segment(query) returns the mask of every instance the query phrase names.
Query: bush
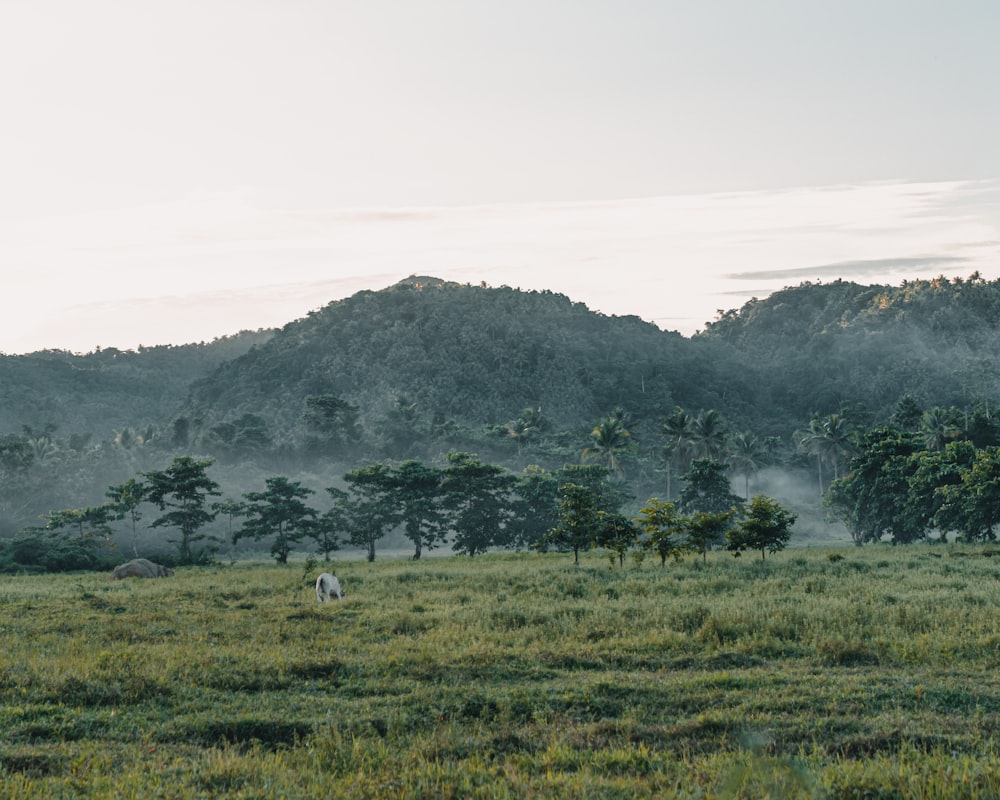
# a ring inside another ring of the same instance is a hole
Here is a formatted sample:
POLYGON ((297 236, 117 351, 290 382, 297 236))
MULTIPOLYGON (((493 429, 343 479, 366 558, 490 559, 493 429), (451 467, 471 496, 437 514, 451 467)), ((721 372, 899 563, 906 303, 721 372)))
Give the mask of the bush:
POLYGON ((37 533, 26 533, 0 544, 0 570, 6 573, 31 572, 60 572, 95 569, 99 565, 98 542, 73 538, 59 538, 37 533))

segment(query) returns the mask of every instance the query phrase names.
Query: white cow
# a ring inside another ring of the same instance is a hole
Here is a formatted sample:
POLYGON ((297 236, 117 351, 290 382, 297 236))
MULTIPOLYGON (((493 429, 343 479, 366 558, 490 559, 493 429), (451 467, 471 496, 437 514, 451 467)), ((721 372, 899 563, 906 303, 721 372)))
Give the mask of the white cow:
POLYGON ((318 602, 324 602, 332 600, 334 596, 341 600, 343 599, 344 595, 337 577, 329 573, 324 572, 320 574, 316 582, 316 590, 318 602))

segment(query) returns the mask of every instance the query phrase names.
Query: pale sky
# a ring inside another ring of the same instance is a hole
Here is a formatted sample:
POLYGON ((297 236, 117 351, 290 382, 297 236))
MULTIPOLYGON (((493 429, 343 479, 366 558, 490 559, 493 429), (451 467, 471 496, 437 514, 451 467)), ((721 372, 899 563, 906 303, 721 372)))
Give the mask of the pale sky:
POLYGON ((604 314, 633 314, 689 336, 723 310, 804 280, 885 283, 938 275, 1000 278, 1000 4, 992 0, 391 0, 0 0, 0 273, 4 302, 0 322, 0 352, 178 344, 282 324, 359 290, 383 288, 411 274, 559 292, 604 314))

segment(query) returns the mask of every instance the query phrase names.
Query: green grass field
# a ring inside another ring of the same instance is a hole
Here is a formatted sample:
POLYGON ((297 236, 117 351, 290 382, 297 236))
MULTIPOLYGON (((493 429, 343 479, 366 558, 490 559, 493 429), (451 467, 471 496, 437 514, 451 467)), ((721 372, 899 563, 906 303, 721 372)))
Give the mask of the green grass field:
POLYGON ((2 797, 493 798, 794 798, 994 798, 1000 796, 1000 559, 977 547, 873 547, 833 552, 793 550, 762 560, 719 553, 660 568, 650 563, 613 570, 595 554, 574 568, 570 555, 544 554, 337 563, 335 569, 348 594, 345 602, 317 605, 313 585, 318 570, 261 563, 179 570, 174 578, 110 582, 105 574, 0 577, 0 776, 2 797))

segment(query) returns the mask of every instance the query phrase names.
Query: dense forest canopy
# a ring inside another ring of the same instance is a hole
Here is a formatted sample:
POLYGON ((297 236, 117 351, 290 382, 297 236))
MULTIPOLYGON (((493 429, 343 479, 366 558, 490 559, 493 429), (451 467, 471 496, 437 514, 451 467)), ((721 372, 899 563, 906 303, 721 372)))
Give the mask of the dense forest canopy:
MULTIPOLYGON (((327 305, 277 330, 241 333, 206 344, 99 351, 81 356, 56 350, 0 359, 0 536, 9 536, 55 509, 93 507, 109 486, 122 484, 138 472, 161 469, 177 455, 213 459, 227 496, 260 490, 266 478, 280 472, 320 492, 348 472, 376 461, 395 463, 415 459, 442 464, 447 453, 467 452, 516 472, 535 464, 551 472, 569 464, 602 463, 626 484, 639 505, 649 496, 677 496, 679 477, 693 457, 724 459, 735 490, 749 498, 754 483, 776 467, 824 489, 849 469, 853 442, 863 430, 892 421, 904 400, 918 419, 924 411, 946 412, 977 446, 990 446, 998 386, 993 354, 1000 345, 1000 282, 973 277, 907 281, 898 286, 866 286, 844 281, 801 284, 725 312, 690 339, 632 317, 604 316, 560 294, 413 277, 381 291, 365 291, 327 305)), ((819 492, 810 489, 816 519, 820 519, 819 492)))
POLYGON ((124 426, 137 427, 160 423, 171 418, 186 398, 193 381, 268 339, 273 332, 261 330, 255 332, 245 331, 206 343, 171 346, 140 347, 138 351, 124 351, 114 348, 100 349, 84 355, 57 350, 42 351, 24 355, 0 355, 0 433, 17 432, 25 425, 36 427, 51 423, 57 424, 61 430, 103 437, 124 426))

